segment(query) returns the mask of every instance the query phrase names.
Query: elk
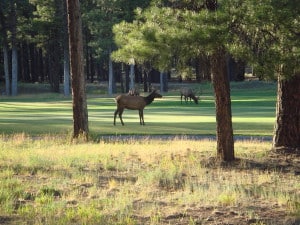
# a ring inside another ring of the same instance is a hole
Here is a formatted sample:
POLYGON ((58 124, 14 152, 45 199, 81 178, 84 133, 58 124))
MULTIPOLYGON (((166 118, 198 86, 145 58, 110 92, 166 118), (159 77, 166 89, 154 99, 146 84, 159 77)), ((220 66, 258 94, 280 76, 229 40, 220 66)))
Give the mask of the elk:
POLYGON ((181 88, 180 92, 181 96, 181 105, 182 103, 182 98, 184 97, 185 102, 187 103, 188 99, 190 99, 190 102, 192 98, 197 105, 198 103, 199 97, 197 97, 195 96, 195 92, 193 92, 191 88, 183 87, 185 88, 181 88))
POLYGON ((139 96, 132 96, 124 94, 120 95, 115 98, 115 101, 117 105, 117 108, 114 113, 114 125, 116 125, 116 117, 118 113, 121 122, 124 127, 124 123, 122 117, 122 116, 124 109, 137 110, 139 111, 140 125, 145 125, 144 120, 144 116, 143 111, 145 107, 146 106, 152 103, 155 98, 162 98, 162 95, 161 95, 154 90, 149 95, 145 97, 139 96))

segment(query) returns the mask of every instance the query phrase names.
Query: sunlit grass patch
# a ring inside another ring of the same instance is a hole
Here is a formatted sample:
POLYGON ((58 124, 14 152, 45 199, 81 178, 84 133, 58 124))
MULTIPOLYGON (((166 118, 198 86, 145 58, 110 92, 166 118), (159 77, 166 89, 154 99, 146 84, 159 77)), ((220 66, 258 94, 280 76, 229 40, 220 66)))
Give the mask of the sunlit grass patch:
MULTIPOLYGON (((160 135, 164 134, 181 135, 195 134, 200 135, 215 135, 215 107, 213 93, 211 84, 189 84, 195 89, 202 89, 199 105, 193 103, 181 104, 180 101, 179 89, 181 84, 173 84, 168 93, 163 93, 163 99, 157 99, 150 105, 145 108, 144 114, 146 126, 139 126, 139 119, 137 111, 125 110, 123 116, 125 127, 121 126, 119 119, 117 117, 117 125, 113 127, 113 114, 116 108, 114 98, 117 94, 110 96, 104 94, 99 90, 98 94, 88 92, 87 99, 88 105, 89 125, 91 136, 131 134, 148 135, 160 135)), ((0 133, 10 134, 21 133, 29 134, 35 136, 51 134, 58 135, 64 135, 71 132, 72 128, 72 102, 71 97, 65 97, 61 94, 47 93, 44 92, 38 95, 31 93, 14 97, 0 96, 0 133)), ((232 94, 232 116, 234 132, 237 135, 247 135, 256 136, 261 135, 268 136, 272 135, 275 118, 276 85, 274 83, 258 82, 242 82, 231 84, 232 94)), ((37 85, 29 86, 29 88, 36 88, 37 85)), ((96 86, 92 85, 93 91, 96 86)), ((147 95, 147 93, 142 93, 142 95, 147 95)))
POLYGON ((216 143, 212 140, 188 140, 184 137, 162 140, 153 140, 146 137, 137 140, 133 139, 126 140, 122 139, 110 141, 101 139, 97 142, 82 143, 76 144, 65 138, 47 136, 33 139, 23 134, 17 134, 9 136, 2 136, 3 140, 0 145, 0 212, 0 216, 7 216, 15 219, 20 218, 29 223, 66 224, 78 223, 85 224, 138 224, 156 222, 163 224, 166 219, 171 214, 170 218, 177 217, 189 217, 189 221, 197 221, 199 214, 188 214, 189 210, 212 210, 211 214, 218 213, 222 209, 232 211, 236 215, 259 220, 266 217, 259 209, 263 207, 265 211, 284 212, 286 216, 297 217, 299 213, 299 176, 295 176, 293 171, 285 171, 269 156, 270 142, 253 140, 243 140, 235 142, 235 151, 237 159, 234 163, 228 164, 222 163, 216 160, 216 143))

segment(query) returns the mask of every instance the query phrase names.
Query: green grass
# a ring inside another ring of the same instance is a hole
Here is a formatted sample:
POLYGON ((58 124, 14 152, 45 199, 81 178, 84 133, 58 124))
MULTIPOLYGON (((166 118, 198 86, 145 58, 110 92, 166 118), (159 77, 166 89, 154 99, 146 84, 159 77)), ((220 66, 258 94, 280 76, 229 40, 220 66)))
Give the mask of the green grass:
POLYGON ((181 138, 164 141, 154 140, 103 142, 105 141, 76 144, 64 139, 47 136, 37 139, 33 139, 23 134, 16 134, 12 136, 2 136, 0 143, 0 221, 5 224, 87 224, 110 225, 121 224, 125 225, 142 224, 164 225, 171 224, 219 224, 223 223, 230 224, 264 224, 286 224, 287 219, 300 218, 300 198, 299 191, 300 177, 293 174, 299 167, 297 158, 289 158, 277 156, 272 158, 269 154, 271 142, 247 141, 239 141, 235 142, 236 162, 229 164, 220 164, 215 160, 216 150, 216 143, 210 140, 192 141, 181 138), (209 220, 213 216, 214 221, 209 220))
MULTIPOLYGON (((215 109, 212 88, 210 84, 193 84, 195 89, 202 88, 202 93, 199 105, 191 104, 180 104, 180 98, 178 94, 179 85, 174 85, 170 87, 169 93, 164 93, 163 99, 156 99, 151 105, 146 107, 144 113, 146 126, 139 126, 138 111, 125 110, 123 117, 125 127, 121 126, 119 119, 117 117, 117 125, 113 127, 113 114, 116 107, 112 96, 110 97, 104 94, 94 95, 96 87, 92 87, 88 95, 88 108, 90 133, 95 136, 104 135, 113 135, 132 134, 151 135, 168 134, 179 135, 190 134, 215 135, 215 109)), ((34 85, 31 85, 29 94, 22 94, 16 97, 0 96, 0 133, 11 134, 24 132, 31 135, 58 134, 65 134, 72 132, 72 105, 71 98, 66 98, 59 94, 48 93, 43 89, 42 93, 34 94, 34 85)), ((262 135, 272 135, 275 118, 275 103, 276 87, 274 83, 252 82, 245 82, 241 83, 232 83, 232 108, 234 135, 249 135, 253 136, 262 135)), ((22 90, 27 90, 24 86, 22 90)))

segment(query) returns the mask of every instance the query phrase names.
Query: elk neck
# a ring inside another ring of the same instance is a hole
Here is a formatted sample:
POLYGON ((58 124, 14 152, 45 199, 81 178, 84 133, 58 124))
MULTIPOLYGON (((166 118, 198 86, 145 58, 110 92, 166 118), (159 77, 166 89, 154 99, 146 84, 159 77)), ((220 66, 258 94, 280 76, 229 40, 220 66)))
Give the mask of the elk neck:
POLYGON ((144 97, 144 99, 146 103, 146 105, 148 105, 152 103, 154 99, 154 93, 152 93, 146 97, 144 97))

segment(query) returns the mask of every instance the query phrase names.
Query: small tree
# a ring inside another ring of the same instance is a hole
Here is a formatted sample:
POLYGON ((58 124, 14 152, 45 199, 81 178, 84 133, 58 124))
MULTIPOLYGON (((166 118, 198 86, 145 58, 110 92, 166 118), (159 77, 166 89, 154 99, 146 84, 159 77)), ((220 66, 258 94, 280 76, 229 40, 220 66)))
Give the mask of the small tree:
POLYGON ((83 55, 82 32, 81 18, 79 0, 67 0, 68 22, 70 58, 70 62, 72 85, 73 109, 73 128, 74 126, 73 138, 77 138, 81 136, 86 140, 88 139, 88 116, 86 96, 85 89, 85 84, 83 55))

